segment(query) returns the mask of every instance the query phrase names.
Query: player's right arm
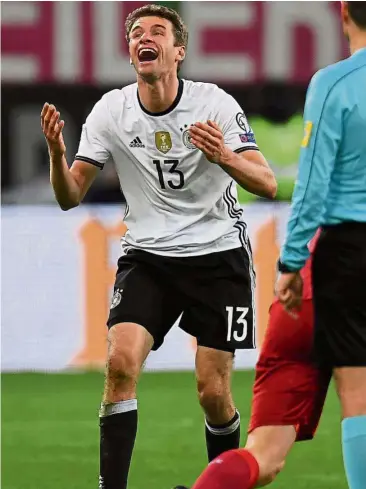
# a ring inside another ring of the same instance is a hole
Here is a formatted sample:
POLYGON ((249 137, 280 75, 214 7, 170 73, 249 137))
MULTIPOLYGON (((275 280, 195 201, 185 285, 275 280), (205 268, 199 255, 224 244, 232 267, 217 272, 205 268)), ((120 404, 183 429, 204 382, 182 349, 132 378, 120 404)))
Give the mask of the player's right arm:
POLYGON ((60 114, 53 105, 45 104, 41 114, 41 124, 48 146, 50 158, 50 179, 55 193, 56 199, 63 211, 79 206, 99 171, 110 157, 108 124, 106 120, 106 110, 105 101, 103 97, 94 107, 83 126, 78 153, 70 169, 66 159, 66 148, 63 138, 62 131, 65 121, 59 120, 60 114))

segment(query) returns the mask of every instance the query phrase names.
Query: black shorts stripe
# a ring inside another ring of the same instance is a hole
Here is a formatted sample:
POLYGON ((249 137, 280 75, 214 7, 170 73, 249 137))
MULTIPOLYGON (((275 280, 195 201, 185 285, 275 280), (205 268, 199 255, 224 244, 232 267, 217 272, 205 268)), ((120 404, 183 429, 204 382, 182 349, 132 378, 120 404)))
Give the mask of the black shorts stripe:
POLYGON ((253 347, 257 349, 256 340, 256 332, 255 309, 255 281, 256 283, 252 252, 247 232, 247 228, 246 224, 242 221, 238 221, 234 226, 238 230, 239 234, 239 238, 243 248, 246 252, 249 260, 249 271, 251 283, 252 299, 253 325, 253 347))

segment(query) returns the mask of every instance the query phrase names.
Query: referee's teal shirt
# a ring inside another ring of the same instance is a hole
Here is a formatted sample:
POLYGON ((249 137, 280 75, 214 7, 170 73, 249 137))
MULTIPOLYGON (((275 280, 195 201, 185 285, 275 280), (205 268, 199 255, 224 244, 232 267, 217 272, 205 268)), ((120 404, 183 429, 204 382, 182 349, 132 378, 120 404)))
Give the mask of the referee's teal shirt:
POLYGON ((286 240, 282 248, 280 261, 289 271, 296 271, 302 268, 309 255, 307 245, 320 225, 333 225, 346 221, 366 222, 366 47, 357 51, 349 58, 319 71, 313 78, 308 89, 304 114, 305 132, 301 150, 298 177, 294 191, 290 218, 288 223, 286 240))

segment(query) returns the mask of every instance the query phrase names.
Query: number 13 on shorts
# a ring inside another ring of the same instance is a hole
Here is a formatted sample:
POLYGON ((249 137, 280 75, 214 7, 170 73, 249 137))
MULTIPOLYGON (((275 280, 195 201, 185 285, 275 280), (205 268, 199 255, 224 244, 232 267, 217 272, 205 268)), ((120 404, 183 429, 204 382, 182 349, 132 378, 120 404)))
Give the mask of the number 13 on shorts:
POLYGON ((226 306, 227 318, 227 323, 228 327, 227 332, 227 341, 230 342, 234 341, 237 342, 244 342, 248 335, 248 325, 246 317, 249 311, 249 307, 240 307, 226 306))

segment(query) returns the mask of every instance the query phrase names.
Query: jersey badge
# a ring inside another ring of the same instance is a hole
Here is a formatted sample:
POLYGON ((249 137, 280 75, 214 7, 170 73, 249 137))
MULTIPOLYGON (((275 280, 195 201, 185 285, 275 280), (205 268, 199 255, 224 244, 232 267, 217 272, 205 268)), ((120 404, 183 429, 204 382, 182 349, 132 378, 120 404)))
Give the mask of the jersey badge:
POLYGON ((311 136, 313 124, 311 121, 306 121, 305 123, 304 132, 304 136, 301 145, 301 147, 305 148, 308 146, 311 136))
POLYGON ((236 121, 240 129, 241 129, 246 133, 251 133, 253 132, 250 126, 244 113, 237 113, 236 117, 236 121))
POLYGON ((123 289, 116 289, 112 298, 111 302, 110 309, 113 309, 119 305, 120 303, 121 302, 123 289))
POLYGON ((191 141, 191 138, 189 133, 189 129, 186 123, 183 128, 182 126, 180 129, 180 130, 182 133, 182 137, 183 143, 187 148, 192 150, 197 148, 195 146, 191 141))
POLYGON ((165 154, 169 152, 172 148, 172 140, 169 132, 163 131, 159 131, 155 133, 155 144, 157 149, 161 152, 165 154))

